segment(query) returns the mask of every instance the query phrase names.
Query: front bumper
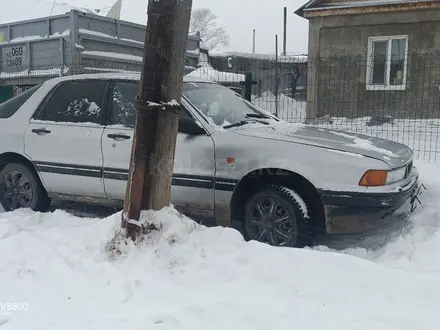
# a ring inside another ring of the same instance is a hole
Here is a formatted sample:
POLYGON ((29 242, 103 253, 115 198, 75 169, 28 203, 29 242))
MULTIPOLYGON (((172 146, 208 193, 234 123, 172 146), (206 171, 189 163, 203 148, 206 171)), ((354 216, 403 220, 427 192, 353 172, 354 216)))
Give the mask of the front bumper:
POLYGON ((321 197, 324 207, 326 222, 326 229, 327 233, 337 234, 356 233, 360 233, 377 228, 382 224, 384 219, 393 214, 407 202, 410 201, 412 211, 416 202, 420 201, 418 197, 420 196, 422 187, 417 170, 414 168, 413 174, 410 180, 404 185, 394 191, 369 193, 363 192, 347 192, 331 191, 325 190, 321 191, 321 197))

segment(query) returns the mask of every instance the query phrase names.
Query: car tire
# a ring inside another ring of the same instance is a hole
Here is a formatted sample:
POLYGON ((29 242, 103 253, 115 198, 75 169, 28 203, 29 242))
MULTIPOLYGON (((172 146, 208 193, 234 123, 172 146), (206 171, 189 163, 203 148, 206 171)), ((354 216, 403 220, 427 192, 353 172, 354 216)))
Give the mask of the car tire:
POLYGON ((6 211, 12 211, 21 208, 29 208, 35 211, 45 212, 49 208, 51 201, 38 176, 34 169, 26 165, 19 163, 10 163, 3 168, 0 172, 0 202, 5 210, 6 211))
POLYGON ((309 216, 310 210, 306 202, 294 191, 290 188, 276 185, 267 185, 248 199, 245 205, 244 233, 246 239, 260 241, 274 246, 299 247, 311 246, 314 239, 314 232, 311 225, 309 216))

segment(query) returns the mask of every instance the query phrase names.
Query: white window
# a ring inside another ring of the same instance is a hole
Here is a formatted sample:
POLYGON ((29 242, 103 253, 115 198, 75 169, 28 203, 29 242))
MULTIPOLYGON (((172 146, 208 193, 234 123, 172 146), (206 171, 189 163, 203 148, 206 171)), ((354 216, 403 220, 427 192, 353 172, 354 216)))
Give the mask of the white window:
POLYGON ((370 37, 368 41, 368 56, 367 63, 366 86, 367 90, 406 90, 407 69, 408 36, 404 35, 402 36, 370 37))

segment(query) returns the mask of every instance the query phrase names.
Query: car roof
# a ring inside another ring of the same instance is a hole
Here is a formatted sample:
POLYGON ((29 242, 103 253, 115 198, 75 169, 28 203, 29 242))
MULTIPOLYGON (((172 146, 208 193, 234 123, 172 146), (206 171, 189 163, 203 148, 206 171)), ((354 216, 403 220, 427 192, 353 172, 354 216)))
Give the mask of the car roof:
MULTIPOLYGON (((51 83, 56 84, 63 81, 81 80, 88 79, 108 79, 131 80, 140 80, 140 73, 132 72, 111 72, 109 73, 92 73, 86 74, 68 75, 60 77, 53 78, 49 80, 51 83)), ((186 76, 183 77, 183 82, 193 82, 198 83, 196 82, 203 83, 201 82, 210 83, 215 83, 215 82, 201 78, 186 76)))

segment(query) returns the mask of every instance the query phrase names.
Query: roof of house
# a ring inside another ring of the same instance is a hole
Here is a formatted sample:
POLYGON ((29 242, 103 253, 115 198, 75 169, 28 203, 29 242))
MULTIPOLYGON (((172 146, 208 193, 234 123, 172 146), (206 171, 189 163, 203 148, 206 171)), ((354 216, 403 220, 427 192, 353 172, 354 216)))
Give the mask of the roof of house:
POLYGON ((303 17, 305 11, 310 11, 324 9, 331 9, 354 8, 358 7, 381 6, 386 6, 400 4, 408 4, 424 2, 428 0, 353 0, 346 0, 335 2, 326 3, 326 0, 310 0, 302 6, 295 11, 295 15, 296 14, 303 17))

